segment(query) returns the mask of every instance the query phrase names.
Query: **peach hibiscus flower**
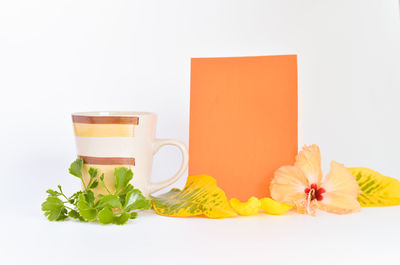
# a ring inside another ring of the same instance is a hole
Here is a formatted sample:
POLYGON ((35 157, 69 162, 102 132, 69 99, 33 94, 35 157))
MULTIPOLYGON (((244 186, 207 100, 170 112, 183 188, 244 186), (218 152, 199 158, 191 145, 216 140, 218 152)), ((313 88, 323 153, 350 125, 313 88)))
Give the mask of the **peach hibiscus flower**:
POLYGON ((270 185, 271 197, 278 202, 290 204, 296 208, 298 212, 315 215, 316 209, 318 209, 337 214, 345 214, 360 211, 361 207, 357 199, 360 189, 355 178, 345 166, 332 160, 330 171, 322 181, 321 156, 318 145, 312 145, 310 146, 304 146, 297 156, 294 166, 283 166, 276 171, 270 185))

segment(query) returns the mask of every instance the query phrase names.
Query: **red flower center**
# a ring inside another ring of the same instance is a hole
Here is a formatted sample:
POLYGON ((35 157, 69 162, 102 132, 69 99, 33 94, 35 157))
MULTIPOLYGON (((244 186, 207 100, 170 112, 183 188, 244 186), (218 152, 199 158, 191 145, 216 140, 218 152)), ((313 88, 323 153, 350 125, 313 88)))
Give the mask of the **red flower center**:
POLYGON ((310 196, 310 201, 314 200, 321 201, 323 198, 322 194, 326 192, 326 191, 324 188, 320 187, 319 188, 317 184, 311 184, 310 187, 307 188, 303 191, 308 195, 306 196, 310 196))

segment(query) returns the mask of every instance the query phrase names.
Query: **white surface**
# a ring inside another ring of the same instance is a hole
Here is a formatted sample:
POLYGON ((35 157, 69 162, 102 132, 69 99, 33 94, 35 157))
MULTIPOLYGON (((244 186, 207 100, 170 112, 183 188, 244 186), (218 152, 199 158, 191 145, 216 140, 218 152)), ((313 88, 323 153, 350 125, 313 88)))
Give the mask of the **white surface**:
POLYGON ((2 258, 7 257, 9 264, 93 264, 308 264, 353 264, 398 264, 398 256, 400 228, 399 223, 400 218, 399 209, 387 208, 378 208, 374 209, 365 209, 362 213, 343 216, 324 214, 314 217, 298 215, 280 216, 270 216, 266 215, 218 220, 199 218, 170 218, 148 213, 140 215, 137 219, 124 226, 104 226, 93 224, 71 222, 51 223, 42 218, 36 209, 24 214, 22 218, 7 218, 0 228, 1 236, 7 238, 7 243, 1 246, 2 258))
MULTIPOLYGON (((235 263, 248 263, 246 256, 265 264, 277 258, 288 261, 298 258, 304 264, 343 263, 358 262, 377 263, 378 258, 398 264, 399 208, 365 209, 362 213, 348 216, 324 215, 313 219, 305 216, 242 218, 228 220, 180 219, 146 216, 125 227, 46 222, 39 209, 47 188, 62 184, 68 193, 80 187, 78 183, 66 174, 68 165, 76 157, 70 113, 76 111, 105 110, 144 110, 159 113, 157 137, 188 140, 190 57, 233 56, 280 54, 298 54, 299 80, 299 145, 316 143, 321 146, 325 173, 330 160, 334 159, 348 166, 367 166, 394 177, 400 177, 398 150, 400 146, 399 104, 400 92, 400 24, 398 0, 333 0, 187 1, 100 1, 6 0, 0 2, 0 109, 1 113, 0 152, 2 189, 0 194, 4 207, 1 214, 0 258, 8 264, 25 261, 39 261, 43 264, 80 264, 92 257, 96 264, 122 260, 133 263, 146 257, 153 263, 183 263, 191 253, 192 262, 222 263, 230 258, 235 263), (98 251, 98 255, 89 254, 94 250, 98 251), (58 244, 54 237, 62 238, 58 244)), ((154 167, 154 181, 166 179, 179 168, 179 150, 161 149, 154 167)), ((185 184, 183 179, 177 186, 185 184)))

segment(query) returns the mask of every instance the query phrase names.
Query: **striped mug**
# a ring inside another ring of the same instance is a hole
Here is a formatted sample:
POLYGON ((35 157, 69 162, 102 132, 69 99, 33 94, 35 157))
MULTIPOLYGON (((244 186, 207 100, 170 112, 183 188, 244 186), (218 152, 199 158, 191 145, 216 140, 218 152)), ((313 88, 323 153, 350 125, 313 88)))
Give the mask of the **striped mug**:
MULTIPOLYGON (((89 179, 88 170, 91 167, 97 168, 100 174, 104 173, 104 181, 108 189, 112 192, 114 191, 115 178, 113 175, 115 168, 124 166, 131 169, 134 175, 131 183, 146 196, 168 186, 176 181, 185 173, 188 163, 188 152, 185 144, 179 141, 170 139, 155 139, 155 133, 157 117, 154 113, 140 112, 121 112, 107 111, 105 112, 81 112, 72 114, 78 156, 84 160, 83 179, 86 184, 89 179), (163 145, 173 145, 179 148, 182 153, 182 163, 178 172, 171 178, 162 182, 154 183, 150 181, 152 168, 153 156, 163 145)), ((106 190, 100 185, 94 189, 95 194, 106 194, 106 190)))

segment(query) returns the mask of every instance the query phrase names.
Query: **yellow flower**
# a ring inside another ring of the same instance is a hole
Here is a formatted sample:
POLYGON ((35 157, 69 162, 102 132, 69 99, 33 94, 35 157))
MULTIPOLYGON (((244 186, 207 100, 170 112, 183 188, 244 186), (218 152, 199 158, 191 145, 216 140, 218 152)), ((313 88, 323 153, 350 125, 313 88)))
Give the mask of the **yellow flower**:
POLYGON ((356 212, 362 210, 357 199, 360 190, 355 178, 345 166, 332 160, 331 165, 331 170, 322 181, 321 157, 319 148, 316 144, 310 146, 304 146, 297 156, 294 166, 283 166, 276 171, 270 186, 271 197, 276 201, 292 205, 297 208, 297 212, 315 215, 316 209, 324 210, 331 213, 342 214, 356 212))

